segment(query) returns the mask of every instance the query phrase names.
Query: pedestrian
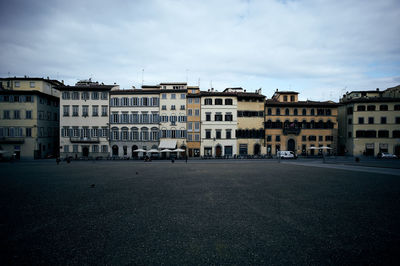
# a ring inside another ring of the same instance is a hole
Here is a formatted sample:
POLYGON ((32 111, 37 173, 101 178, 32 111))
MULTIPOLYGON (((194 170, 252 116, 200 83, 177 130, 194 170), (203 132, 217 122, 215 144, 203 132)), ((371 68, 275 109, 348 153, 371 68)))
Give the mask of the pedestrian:
POLYGON ((57 165, 59 165, 60 161, 61 161, 59 157, 57 157, 56 160, 57 165))
POLYGON ((185 155, 186 164, 187 164, 188 158, 188 157, 189 156, 185 155))

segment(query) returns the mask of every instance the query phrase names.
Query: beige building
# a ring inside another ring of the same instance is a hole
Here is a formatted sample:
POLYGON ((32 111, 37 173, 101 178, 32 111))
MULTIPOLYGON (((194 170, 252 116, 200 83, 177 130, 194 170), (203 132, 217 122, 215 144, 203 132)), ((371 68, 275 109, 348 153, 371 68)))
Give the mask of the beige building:
POLYGON ((55 90, 55 86, 59 86, 63 84, 55 80, 36 78, 22 77, 24 78, 13 77, 15 78, 0 78, 0 157, 9 158, 14 155, 16 159, 34 159, 58 156, 59 150, 58 134, 59 120, 59 91, 55 90))
POLYGON ((193 86, 188 86, 187 103, 187 137, 188 157, 200 157, 201 141, 201 97, 199 87, 193 86))
POLYGON ((327 153, 336 154, 338 129, 337 112, 339 104, 329 101, 325 102, 307 101, 298 101, 298 92, 288 91, 277 91, 274 94, 272 98, 265 101, 265 131, 267 154, 276 156, 276 152, 285 150, 292 151, 299 155, 315 155, 322 150, 314 149, 320 147, 327 147, 327 153))
POLYGON ((260 155, 265 152, 264 133, 264 121, 265 117, 264 112, 264 106, 265 96, 261 94, 261 90, 251 93, 246 91, 241 88, 226 88, 224 92, 232 92, 236 94, 237 98, 237 128, 236 132, 237 146, 236 154, 245 156, 248 155, 260 155))
POLYGON ((340 127, 339 139, 340 143, 339 148, 340 153, 349 155, 358 156, 362 155, 369 156, 375 156, 380 152, 388 152, 400 156, 400 86, 399 86, 382 91, 377 90, 373 91, 353 91, 344 95, 341 100, 342 105, 339 109, 339 129, 340 127))

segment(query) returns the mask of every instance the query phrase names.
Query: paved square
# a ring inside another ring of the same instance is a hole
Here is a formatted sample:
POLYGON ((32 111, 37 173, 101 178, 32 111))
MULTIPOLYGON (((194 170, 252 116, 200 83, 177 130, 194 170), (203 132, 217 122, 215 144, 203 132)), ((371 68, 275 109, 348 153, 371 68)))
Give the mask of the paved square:
POLYGON ((53 162, 6 163, 0 164, 0 206, 1 265, 19 264, 62 265, 104 264, 113 265, 136 264, 313 264, 323 265, 334 264, 395 264, 400 262, 400 176, 287 164, 274 161, 226 161, 167 162, 97 161, 93 162, 74 162, 57 165, 53 162))

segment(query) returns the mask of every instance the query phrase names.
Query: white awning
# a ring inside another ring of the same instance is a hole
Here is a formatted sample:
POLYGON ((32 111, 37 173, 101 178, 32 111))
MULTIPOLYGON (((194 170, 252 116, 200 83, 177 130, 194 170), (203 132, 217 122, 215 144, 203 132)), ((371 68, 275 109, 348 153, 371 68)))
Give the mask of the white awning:
POLYGON ((160 143, 159 147, 157 148, 162 149, 175 149, 177 141, 175 140, 161 140, 160 143))

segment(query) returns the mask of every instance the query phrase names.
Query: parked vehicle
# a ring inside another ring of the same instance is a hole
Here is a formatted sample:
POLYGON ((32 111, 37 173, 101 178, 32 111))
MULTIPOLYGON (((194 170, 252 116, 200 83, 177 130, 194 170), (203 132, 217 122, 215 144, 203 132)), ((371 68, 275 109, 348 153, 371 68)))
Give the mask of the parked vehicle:
POLYGON ((379 154, 378 152, 377 158, 384 159, 395 159, 398 157, 395 155, 390 153, 384 152, 380 152, 379 154))
POLYGON ((292 151, 278 151, 277 156, 281 158, 282 159, 297 159, 297 155, 292 151))

